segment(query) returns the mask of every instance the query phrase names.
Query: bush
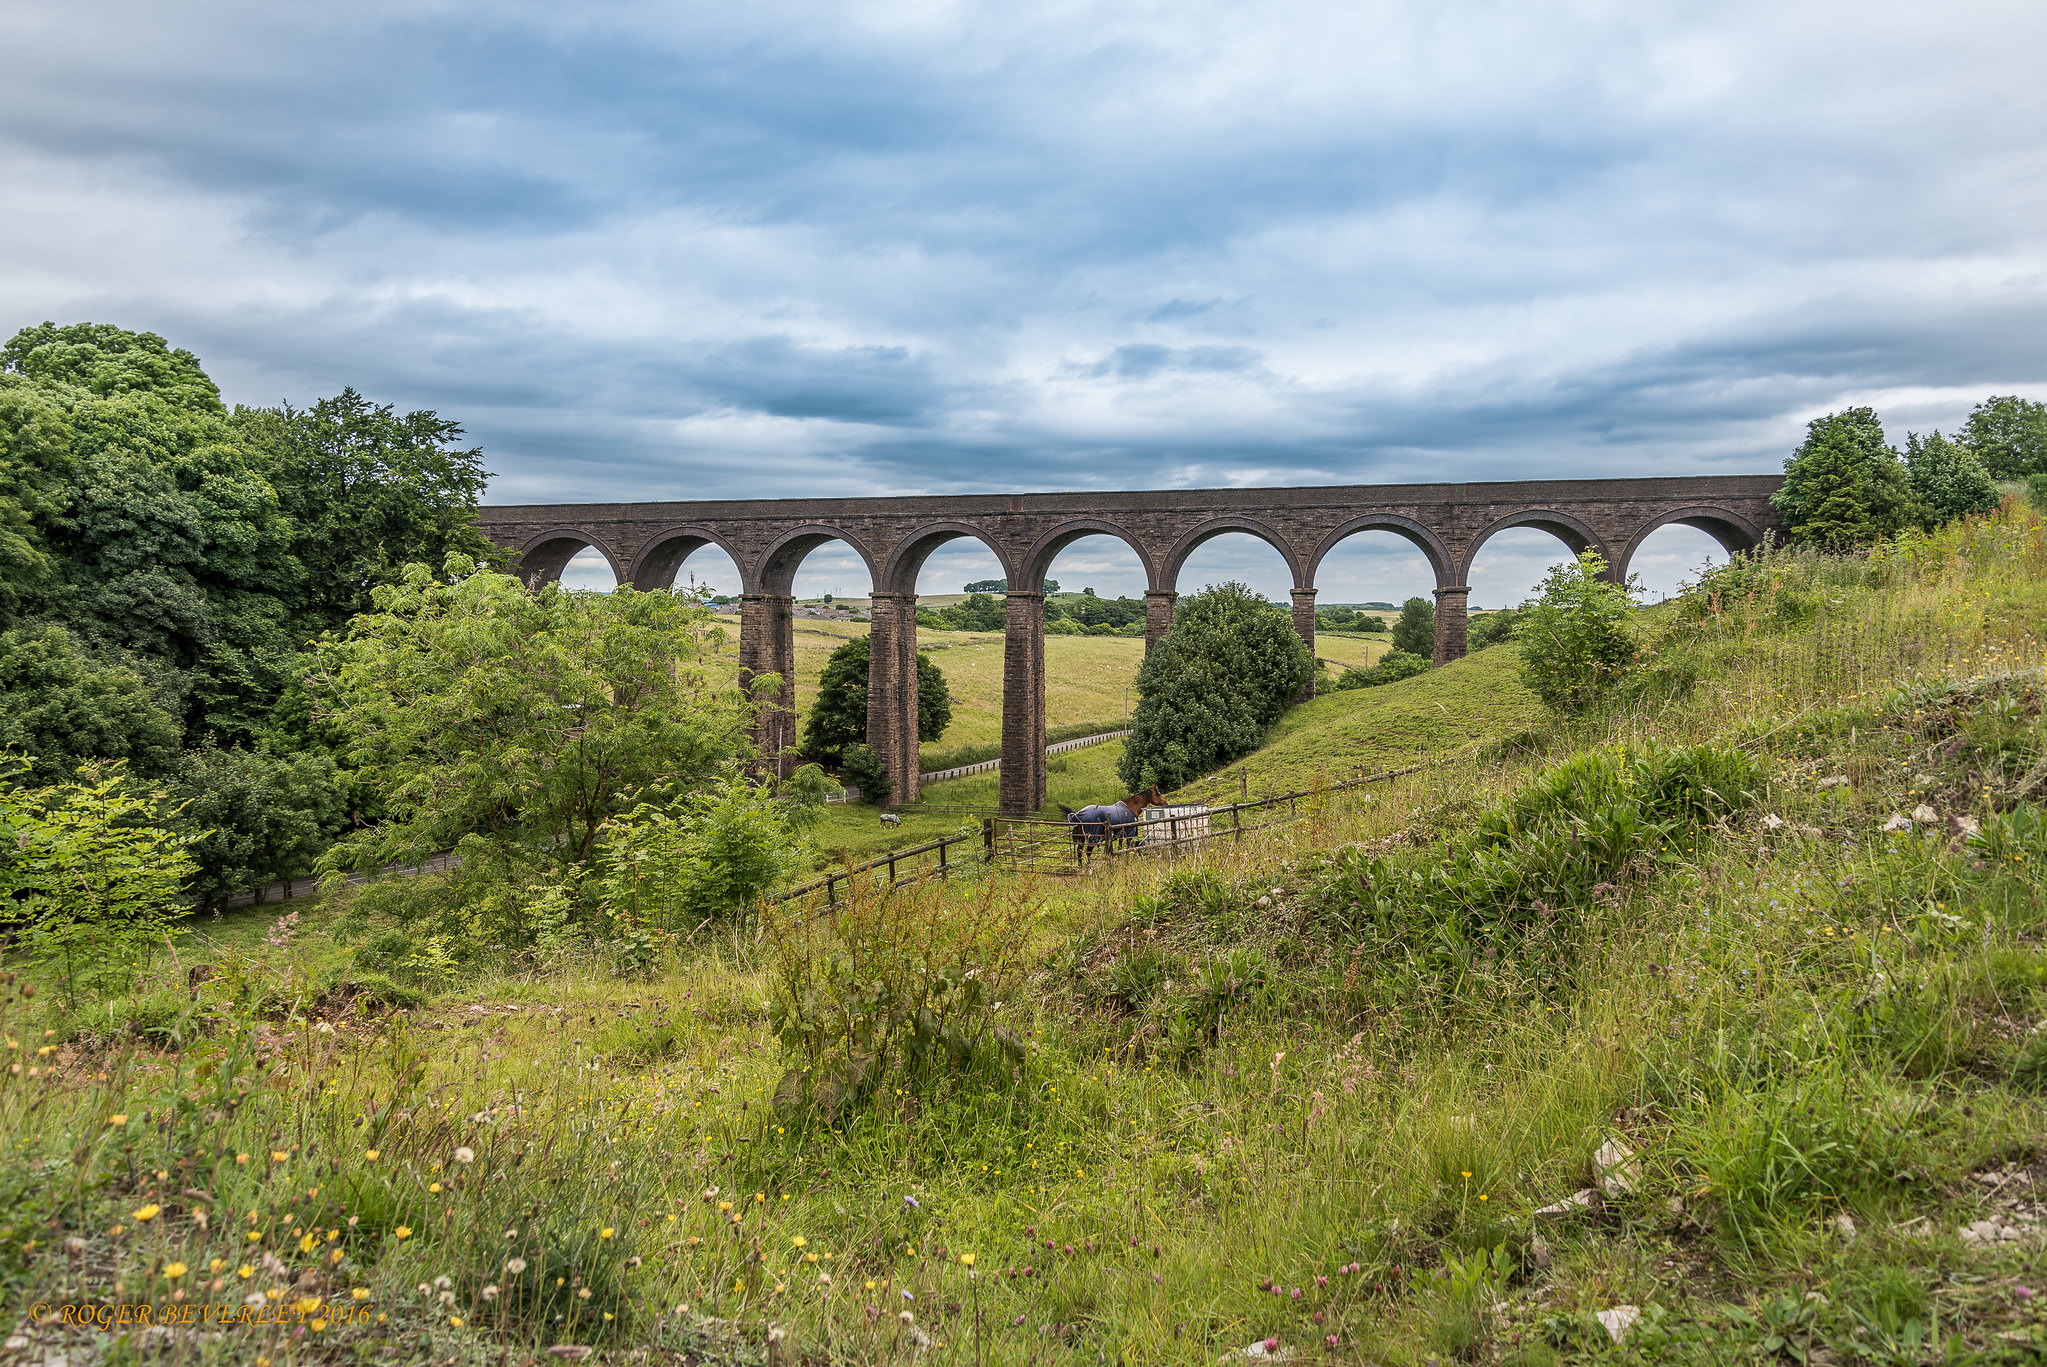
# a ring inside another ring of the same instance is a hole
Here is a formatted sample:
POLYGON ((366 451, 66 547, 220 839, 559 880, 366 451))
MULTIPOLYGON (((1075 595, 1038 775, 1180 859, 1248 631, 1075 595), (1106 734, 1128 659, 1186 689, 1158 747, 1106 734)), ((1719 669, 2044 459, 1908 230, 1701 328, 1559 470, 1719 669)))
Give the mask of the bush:
POLYGON ((1172 631, 1142 662, 1137 681, 1139 700, 1118 774, 1130 788, 1174 788, 1256 748, 1266 729, 1308 688, 1314 672, 1313 656, 1294 628, 1290 615, 1237 583, 1227 583, 1183 600, 1172 631))
POLYGON ((1002 1022, 1002 1011, 1023 985, 1030 922, 1039 914, 1029 892, 1013 883, 982 883, 969 897, 940 882, 896 890, 855 879, 829 916, 816 906, 794 901, 769 909, 762 924, 771 946, 769 1022, 791 1063, 775 1092, 774 1105, 786 1115, 815 1109, 829 1122, 890 1085, 913 1085, 921 1092, 939 1078, 1002 1060, 1022 1064, 1022 1037, 1002 1022))
POLYGON ((1540 597, 1527 608, 1517 635, 1521 650, 1523 679, 1547 706, 1560 713, 1580 713, 1610 696, 1637 661, 1639 651, 1632 625, 1632 579, 1626 588, 1605 580, 1606 563, 1594 552, 1585 552, 1573 564, 1554 566, 1543 582, 1540 597))
POLYGON ((1510 608, 1480 614, 1470 619, 1467 634, 1467 650, 1475 652, 1512 639, 1523 617, 1523 610, 1510 608))
POLYGON ((1332 686, 1339 691, 1380 686, 1428 672, 1432 667, 1430 660, 1422 656, 1394 650, 1367 668, 1347 669, 1332 686))
POLYGON ((2001 500, 1990 474, 1969 448, 1946 438, 1937 429, 1927 439, 1908 432, 1906 459, 1912 489, 1919 506, 1922 523, 1930 529, 1968 515, 1984 515, 1996 510, 2001 500))
POLYGON ((877 754, 863 742, 846 746, 842 754, 840 769, 845 778, 858 789, 862 800, 871 803, 878 803, 886 800, 892 793, 892 782, 885 766, 877 754))
POLYGON ((1395 651, 1419 656, 1432 661, 1435 653, 1435 607, 1429 599, 1417 596, 1406 600, 1392 629, 1392 643, 1395 651))

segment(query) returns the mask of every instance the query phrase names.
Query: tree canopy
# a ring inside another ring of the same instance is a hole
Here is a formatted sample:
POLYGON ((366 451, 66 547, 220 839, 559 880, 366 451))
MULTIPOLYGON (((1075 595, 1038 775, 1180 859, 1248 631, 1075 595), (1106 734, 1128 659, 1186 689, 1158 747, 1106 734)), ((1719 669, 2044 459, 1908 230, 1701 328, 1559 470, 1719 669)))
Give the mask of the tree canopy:
POLYGON ((1290 614, 1237 583, 1226 583, 1181 600, 1172 632, 1145 658, 1136 680, 1139 697, 1119 774, 1130 788, 1175 788, 1254 749, 1268 728, 1308 687, 1314 672, 1313 656, 1293 625, 1290 614))
POLYGON ((1915 520, 1916 509, 1908 473, 1887 441, 1874 410, 1862 406, 1809 422, 1806 439, 1787 462, 1785 482, 1770 499, 1797 542, 1832 546, 1865 545, 1903 529, 1915 520))
MULTIPOLYGON (((834 765, 841 764, 849 747, 867 743, 867 714, 870 667, 870 639, 866 636, 853 637, 832 652, 820 677, 819 694, 806 721, 801 750, 806 757, 834 765)), ((918 738, 920 742, 940 740, 951 721, 952 704, 945 677, 928 653, 918 652, 918 738)))
POLYGON ((1392 629, 1392 642, 1394 651, 1420 657, 1425 660, 1433 660, 1435 651, 1435 606, 1428 598, 1416 596, 1406 600, 1392 629))
POLYGON ((1931 528, 1967 515, 1984 515, 1997 509, 2001 499, 1988 471, 1971 447, 1949 440, 1937 430, 1925 439, 1908 432, 1905 459, 1909 480, 1922 523, 1931 528))
POLYGON ((2035 473, 2047 473, 2047 404, 2013 396, 1993 396, 1978 404, 1971 412, 1960 435, 1994 479, 2022 479, 2035 473))

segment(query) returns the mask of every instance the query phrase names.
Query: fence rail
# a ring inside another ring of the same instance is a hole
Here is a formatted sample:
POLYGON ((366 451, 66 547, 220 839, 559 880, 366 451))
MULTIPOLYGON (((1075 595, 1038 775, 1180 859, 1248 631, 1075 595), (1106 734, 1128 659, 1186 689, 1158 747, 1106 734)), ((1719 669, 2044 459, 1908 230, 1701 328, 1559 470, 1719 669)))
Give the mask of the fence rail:
POLYGON ((1085 873, 1114 859, 1183 851, 1288 822, 1300 816, 1302 804, 1431 768, 1436 762, 1415 764, 1322 787, 1211 807, 1168 807, 1139 824, 1135 838, 1089 846, 1074 839, 1074 827, 1067 822, 1034 818, 983 817, 979 831, 960 832, 825 874, 767 897, 768 905, 822 893, 827 904, 835 907, 840 891, 863 879, 890 888, 906 887, 934 877, 947 880, 955 870, 976 864, 1005 865, 1014 870, 1053 873, 1085 873))
MULTIPOLYGON (((999 769, 1002 760, 998 758, 919 775, 920 785, 941 782, 999 769)), ((1130 732, 1126 729, 1052 743, 1045 748, 1048 757, 1126 737, 1130 732)))

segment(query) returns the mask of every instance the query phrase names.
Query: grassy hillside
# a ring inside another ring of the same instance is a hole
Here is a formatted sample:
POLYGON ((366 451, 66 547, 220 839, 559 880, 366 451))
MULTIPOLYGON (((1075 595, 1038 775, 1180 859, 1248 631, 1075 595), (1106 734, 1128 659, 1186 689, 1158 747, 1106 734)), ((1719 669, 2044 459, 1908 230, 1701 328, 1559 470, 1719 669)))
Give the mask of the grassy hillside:
POLYGON ((1276 774, 1348 760, 1397 735, 1453 751, 1440 765, 1197 858, 1117 860, 1089 879, 968 878, 951 890, 757 925, 682 928, 658 967, 629 971, 605 944, 561 942, 515 963, 476 962, 409 1015, 381 1015, 323 987, 349 923, 323 904, 289 946, 264 944, 255 918, 197 926, 121 1000, 72 1008, 39 972, 40 996, 0 995, 25 1071, 0 1082, 0 1129, 16 1145, 0 1191, 0 1274, 9 1302, 221 1300, 303 1305, 317 1332, 253 1326, 214 1342, 174 1330, 161 1350, 273 1361, 547 1362, 550 1347, 593 1347, 592 1361, 1210 1364, 1252 1356, 1353 1363, 2038 1363, 2047 1352, 2047 898, 2047 721, 2047 530, 2016 510, 1861 562, 1783 554, 1645 623, 1652 651, 1613 707, 1570 722, 1536 715, 1497 650, 1415 681, 1300 708, 1262 754, 1276 774), (834 1033, 883 1002, 903 1002, 903 1035, 834 1033), (915 995, 936 982, 961 985, 925 1020, 915 995), (197 954, 226 970, 194 988, 184 972, 197 954), (896 1068, 918 1039, 931 1062, 896 1068))

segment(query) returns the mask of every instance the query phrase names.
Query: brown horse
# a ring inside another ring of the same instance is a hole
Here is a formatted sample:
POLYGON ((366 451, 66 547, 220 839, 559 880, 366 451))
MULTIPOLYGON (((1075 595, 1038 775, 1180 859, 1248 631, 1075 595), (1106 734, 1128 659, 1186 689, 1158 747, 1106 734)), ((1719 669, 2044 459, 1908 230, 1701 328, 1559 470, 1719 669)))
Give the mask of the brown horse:
POLYGON ((1092 852, 1099 847, 1109 847, 1111 854, 1117 843, 1141 843, 1139 832, 1142 812, 1149 806, 1163 803, 1164 797, 1155 784, 1148 789, 1128 796, 1112 804, 1098 804, 1075 810, 1056 803, 1069 825, 1079 862, 1084 866, 1092 852))

